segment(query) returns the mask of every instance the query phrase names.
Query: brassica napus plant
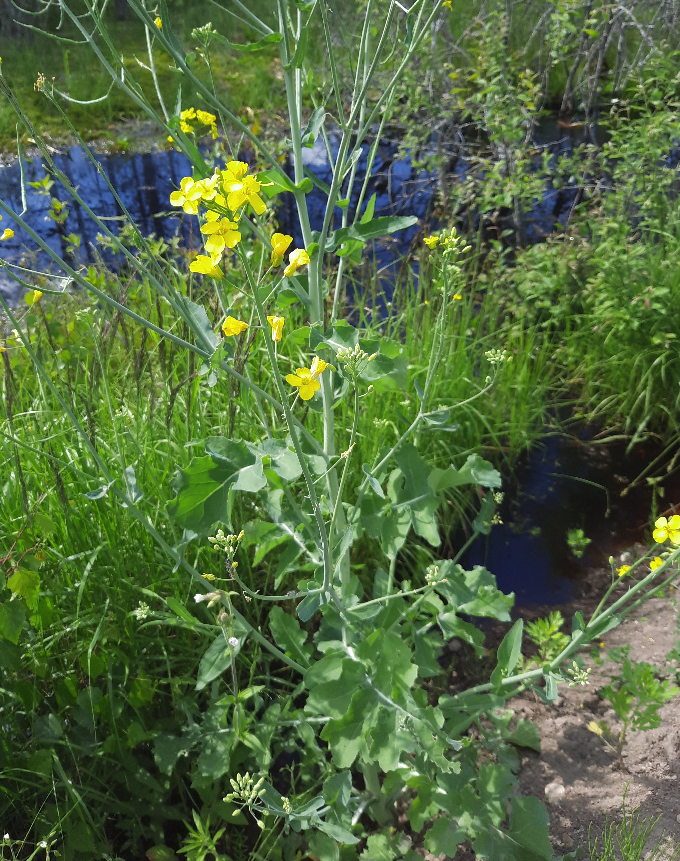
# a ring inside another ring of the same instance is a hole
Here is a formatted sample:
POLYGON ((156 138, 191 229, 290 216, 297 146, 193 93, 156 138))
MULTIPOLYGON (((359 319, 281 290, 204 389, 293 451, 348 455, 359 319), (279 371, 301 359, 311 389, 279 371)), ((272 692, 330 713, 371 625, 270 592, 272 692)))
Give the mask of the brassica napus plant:
MULTIPOLYGON (((97 224, 103 238, 143 279, 164 307, 165 326, 131 310, 95 278, 63 259, 0 200, 0 210, 27 233, 71 281, 111 309, 196 357, 210 386, 237 382, 259 429, 247 441, 219 434, 192 443, 193 456, 176 469, 166 514, 184 533, 175 545, 152 522, 132 464, 100 452, 42 364, 16 311, 4 306, 16 330, 12 349, 26 349, 43 381, 81 437, 100 478, 91 498, 107 493, 146 529, 164 553, 193 580, 196 601, 214 612, 215 639, 199 664, 197 689, 214 691, 208 710, 179 737, 156 739, 154 751, 168 774, 182 754, 197 757, 197 785, 205 792, 207 780, 224 787, 225 803, 254 816, 271 847, 281 838, 294 853, 301 832, 312 855, 330 861, 364 837, 385 839, 384 853, 400 854, 394 839, 369 833, 391 824, 399 797, 408 796, 410 826, 431 853, 452 855, 467 840, 481 858, 552 859, 547 814, 539 799, 515 797, 509 743, 536 745, 530 729, 510 731, 506 699, 527 687, 553 702, 560 682, 574 678, 560 668, 658 586, 678 550, 607 607, 618 578, 589 623, 577 615, 569 642, 538 666, 519 674, 523 624, 516 622, 500 645, 490 681, 460 693, 427 692, 422 680, 442 674, 439 660, 445 640, 457 637, 482 655, 484 637, 470 619, 489 618, 509 623, 513 597, 499 592, 492 573, 479 566, 468 572, 459 564, 463 549, 397 581, 399 554, 414 535, 435 554, 441 543, 438 514, 450 491, 467 486, 478 489, 481 508, 471 527, 471 539, 491 530, 500 474, 475 452, 463 463, 434 466, 422 454, 425 436, 455 430, 450 420, 460 404, 433 403, 431 390, 447 346, 446 323, 464 294, 459 263, 468 248, 452 230, 428 239, 428 263, 441 277, 430 358, 416 388, 419 408, 391 442, 382 442, 372 462, 357 463, 358 422, 364 397, 406 387, 408 367, 402 346, 339 317, 347 262, 373 240, 414 224, 414 217, 374 217, 375 198, 365 201, 366 180, 352 202, 361 147, 379 122, 368 151, 369 173, 382 129, 392 112, 396 83, 443 10, 439 2, 417 0, 410 6, 369 0, 363 10, 352 85, 347 92, 325 1, 278 2, 265 21, 238 0, 232 4, 258 38, 235 51, 278 45, 287 95, 293 177, 288 176, 275 155, 194 72, 194 62, 176 35, 164 0, 157 15, 140 0, 129 0, 147 34, 155 99, 132 78, 108 36, 100 5, 86 1, 88 21, 62 0, 59 5, 121 88, 158 123, 192 162, 192 175, 184 178, 168 202, 198 221, 203 249, 187 266, 161 257, 125 213, 138 253, 98 215, 58 167, 1 77, 3 90, 42 152, 49 173, 97 224), (238 575, 245 528, 231 523, 235 495, 244 495, 282 543, 280 570, 294 580, 294 588, 260 593, 238 575), (303 150, 321 139, 328 146, 333 172, 322 222, 312 226, 306 200, 313 183, 305 168, 303 150), (156 84, 152 44, 165 53, 182 80, 183 92, 194 91, 209 111, 181 107, 171 117, 156 84), (271 745, 275 733, 304 751, 306 773, 285 797, 274 786, 271 745), (304 247, 292 248, 292 237, 272 231, 266 217, 268 200, 286 191, 295 198, 304 247), (313 28, 318 26, 328 56, 328 77, 320 91, 310 89, 308 48, 313 28), (251 684, 265 653, 289 677, 291 695, 251 684), (219 552, 227 576, 219 583, 192 564, 186 547, 219 552), (358 578, 351 552, 367 541, 384 563, 371 570, 369 587, 358 578), (195 119, 216 135, 226 157, 209 163, 197 143, 195 119), (258 155, 254 165, 239 159, 239 135, 248 139, 258 155), (197 280, 218 310, 212 318, 193 292, 197 280), (303 94, 319 100, 306 124, 303 120, 303 94), (340 129, 339 150, 331 153, 328 135, 332 123, 340 129), (321 415, 318 434, 305 421, 307 407, 321 415), (230 760, 249 761, 246 775, 232 773, 230 760), (292 303, 307 325, 291 330, 292 303), (349 403, 347 427, 336 420, 341 402, 349 403), (240 665, 248 658, 250 680, 244 688, 240 665), (259 607, 262 626, 249 617, 248 606, 259 607), (300 348, 301 360, 292 364, 292 343, 300 348), (219 694, 224 676, 231 692, 219 694)), ((480 356, 484 374, 468 400, 482 397, 493 387, 508 358, 501 349, 480 356)), ((211 44, 227 39, 208 24, 192 33, 209 68, 211 44)), ((59 107, 58 95, 43 77, 37 87, 59 107)), ((5 270, 24 286, 28 273, 7 263, 5 270)), ((28 587, 16 580, 19 601, 28 587)))

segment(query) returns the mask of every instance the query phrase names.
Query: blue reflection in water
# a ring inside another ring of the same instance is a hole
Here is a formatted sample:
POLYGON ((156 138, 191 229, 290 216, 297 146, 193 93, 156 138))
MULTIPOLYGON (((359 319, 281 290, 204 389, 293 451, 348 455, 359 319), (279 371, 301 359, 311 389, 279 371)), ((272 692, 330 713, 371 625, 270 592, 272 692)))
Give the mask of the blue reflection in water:
MULTIPOLYGON (((199 247, 198 219, 172 211, 168 196, 179 184, 182 177, 191 174, 190 162, 181 153, 171 150, 140 154, 95 156, 130 215, 145 235, 154 234, 168 241, 179 232, 186 247, 199 247)), ((414 167, 411 158, 396 159, 398 143, 384 139, 379 145, 361 205, 362 213, 372 195, 376 194, 375 215, 416 215, 420 223, 373 243, 373 261, 380 283, 389 295, 400 265, 410 252, 414 239, 431 213, 437 185, 436 174, 414 167)), ((95 262, 98 228, 81 207, 73 202, 57 182, 49 193, 69 206, 69 215, 64 225, 57 225, 48 216, 50 199, 27 186, 27 223, 58 254, 65 255, 67 234, 80 235, 79 263, 95 262)), ((114 231, 120 223, 121 210, 105 182, 82 148, 74 147, 65 153, 53 155, 56 166, 74 182, 82 198, 114 231)), ((554 189, 547 180, 543 197, 534 201, 523 222, 524 242, 540 241, 569 216, 576 192, 573 188, 554 189)), ((333 174, 324 142, 320 137, 312 148, 303 150, 305 166, 324 184, 329 185, 333 174)), ((18 213, 22 208, 19 164, 0 169, 0 198, 18 213)), ((297 247, 303 244, 292 195, 284 194, 277 198, 279 229, 294 236, 297 247)), ((493 221, 477 212, 458 212, 463 227, 477 229, 480 225, 492 235, 498 235, 511 221, 511 213, 500 212, 493 221)), ((16 264, 38 248, 22 230, 16 229, 14 238, 0 245, 0 257, 16 264)), ((316 185, 307 198, 312 230, 322 227, 327 195, 316 185)), ((366 174, 369 146, 362 146, 348 212, 352 222, 366 174)), ((540 145, 551 146, 552 158, 572 148, 574 141, 549 127, 542 137, 557 141, 540 145)), ((449 166, 449 182, 462 181, 469 170, 463 149, 460 156, 449 166)), ((27 183, 41 180, 46 174, 39 158, 25 164, 27 183)), ((15 284, 0 272, 0 289, 14 299, 19 292, 15 284)), ((40 251, 33 260, 37 269, 49 268, 48 256, 40 251)), ((339 136, 332 133, 328 136, 334 159, 339 145, 339 136)), ((342 210, 336 207, 334 228, 341 225, 342 210)), ((104 253, 104 261, 115 268, 117 260, 104 253)), ((413 274, 417 279, 417 263, 411 263, 413 274)), ((347 179, 341 197, 347 195, 347 179)), ((534 169, 541 169, 538 159, 534 169)))

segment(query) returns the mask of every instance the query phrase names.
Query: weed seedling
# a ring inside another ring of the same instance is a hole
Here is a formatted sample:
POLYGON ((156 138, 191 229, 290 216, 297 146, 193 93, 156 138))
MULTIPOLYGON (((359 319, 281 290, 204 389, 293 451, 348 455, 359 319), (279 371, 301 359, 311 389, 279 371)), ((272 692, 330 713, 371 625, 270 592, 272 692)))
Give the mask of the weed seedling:
POLYGON ((658 727, 661 722, 659 711, 664 702, 676 696, 680 691, 678 687, 673 686, 667 681, 660 681, 656 678, 654 668, 645 662, 631 663, 626 654, 624 658, 621 674, 612 678, 611 683, 600 692, 609 702, 622 723, 617 737, 605 721, 591 721, 588 726, 589 730, 599 736, 610 749, 616 753, 620 766, 624 767, 622 753, 628 730, 645 731, 658 727))

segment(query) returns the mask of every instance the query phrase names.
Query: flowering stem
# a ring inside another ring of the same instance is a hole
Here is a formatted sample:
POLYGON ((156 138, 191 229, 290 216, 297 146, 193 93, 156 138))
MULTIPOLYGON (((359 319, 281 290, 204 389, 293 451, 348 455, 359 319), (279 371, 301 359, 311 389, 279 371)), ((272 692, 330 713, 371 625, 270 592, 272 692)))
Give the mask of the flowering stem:
MULTIPOLYGON (((325 524, 319 503, 313 479, 310 472, 306 457, 301 446, 297 430, 288 402, 277 360, 274 344, 270 337, 265 336, 265 342, 287 425, 305 479, 310 500, 319 532, 320 548, 322 552, 324 569, 324 589, 330 593, 332 567, 328 537, 325 524)), ((252 291, 253 298, 261 325, 264 329, 267 323, 266 313, 259 297, 257 287, 252 280, 252 275, 246 255, 241 247, 236 246, 252 291)))

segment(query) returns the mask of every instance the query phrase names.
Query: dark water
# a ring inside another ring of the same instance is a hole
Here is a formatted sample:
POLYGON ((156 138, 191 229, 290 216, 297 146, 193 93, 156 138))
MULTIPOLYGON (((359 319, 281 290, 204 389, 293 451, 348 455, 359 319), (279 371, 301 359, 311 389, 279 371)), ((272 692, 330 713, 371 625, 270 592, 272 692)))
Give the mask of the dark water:
MULTIPOLYGON (((504 524, 493 526, 490 536, 479 538, 463 559, 466 567, 482 563, 496 576, 499 588, 506 592, 515 591, 517 605, 556 604, 571 600, 577 581, 586 579, 591 569, 608 565, 608 558, 649 537, 652 488, 644 479, 628 492, 627 487, 659 453, 652 444, 639 444, 627 455, 625 442, 601 445, 556 436, 546 438, 541 445, 532 451, 504 488, 506 495, 499 512, 504 524), (568 545, 567 536, 570 529, 581 529, 591 541, 580 559, 568 545)), ((658 515, 680 498, 680 481, 676 475, 663 482, 666 497, 658 500, 658 515)))
MULTIPOLYGON (((183 176, 192 174, 189 162, 180 152, 170 151, 128 155, 95 155, 127 210, 146 236, 153 233, 167 241, 179 233, 186 247, 199 247, 198 220, 172 209, 168 198, 183 176)), ((379 145, 362 207, 376 194, 375 215, 416 215, 420 223, 374 243, 373 260, 382 285, 388 289, 419 231, 430 217, 437 186, 437 176, 414 166, 411 158, 396 159, 398 144, 385 139, 379 145)), ((79 206, 71 202, 66 192, 55 183, 47 197, 27 185, 27 222, 53 250, 64 256, 69 233, 81 236, 78 263, 93 263, 101 251, 97 241, 98 228, 79 206), (69 216, 61 226, 48 217, 51 195, 69 205, 69 216)), ((113 231, 121 223, 122 210, 82 148, 76 147, 53 156, 57 167, 75 183, 81 196, 113 231)), ((522 221, 523 242, 541 241, 559 225, 564 225, 572 209, 577 191, 573 188, 555 189, 547 179, 542 197, 535 200, 522 221)), ((536 132, 537 171, 540 167, 540 149, 549 147, 553 158, 570 151, 585 138, 580 127, 565 129, 549 118, 536 132)), ((23 231, 16 228, 14 238, 0 245, 0 258, 16 264, 24 260, 37 269, 48 269, 50 260, 42 251, 34 257, 37 247, 23 231)), ((489 237, 499 236, 512 221, 512 214, 502 212, 493 218, 473 211, 457 213, 464 228, 476 229, 481 225, 489 237)), ((18 213, 22 210, 20 168, 17 164, 0 169, 0 198, 18 213)), ((330 183, 332 170, 322 138, 303 153, 306 166, 323 182, 330 183)), ((303 245, 292 195, 280 195, 277 214, 280 229, 293 235, 297 246, 303 245)), ((321 228, 327 196, 317 187, 307 196, 312 230, 321 228)), ((369 147, 364 145, 357 167, 357 175, 348 213, 353 217, 366 173, 369 147)), ((448 167, 448 182, 464 180, 470 166, 463 147, 448 167)), ((40 159, 25 162, 26 184, 42 179, 46 174, 40 159)), ((6 274, 0 272, 0 290, 14 300, 21 292, 6 274)), ((335 156, 339 143, 338 135, 328 136, 335 156)), ((107 265, 116 266, 116 259, 104 254, 107 265)), ((340 225, 342 212, 338 207, 335 227, 340 225)), ((10 218, 4 217, 2 227, 9 226, 10 218)))

